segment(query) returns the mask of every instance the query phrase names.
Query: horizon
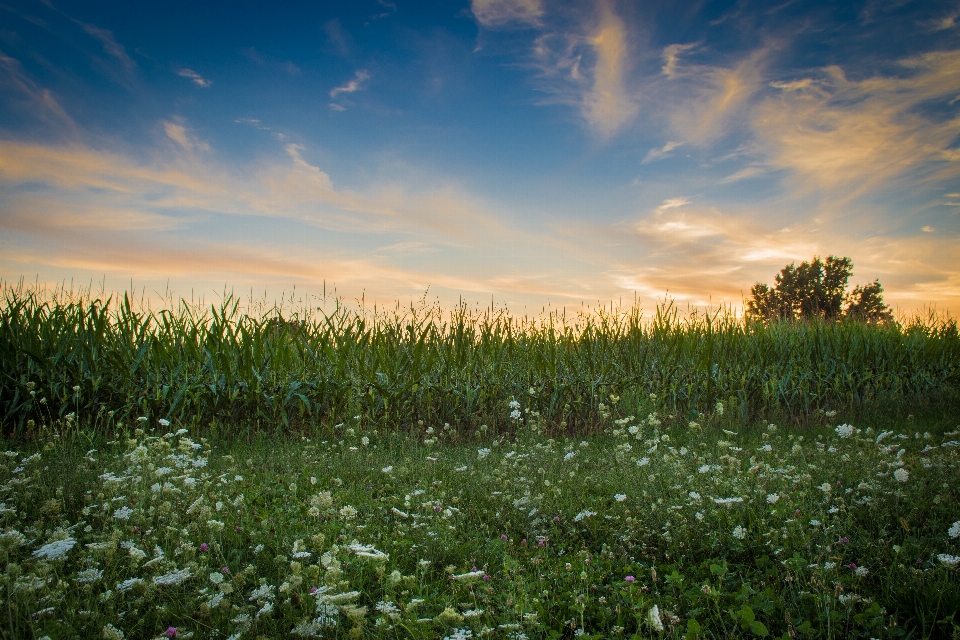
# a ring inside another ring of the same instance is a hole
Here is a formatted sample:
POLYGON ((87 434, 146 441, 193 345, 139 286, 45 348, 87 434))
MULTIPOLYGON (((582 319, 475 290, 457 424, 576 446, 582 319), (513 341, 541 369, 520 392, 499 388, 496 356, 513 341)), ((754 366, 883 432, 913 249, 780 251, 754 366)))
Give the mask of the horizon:
POLYGON ((855 4, 710 2, 690 7, 606 0, 547 3, 540 0, 372 1, 276 6, 174 3, 161 6, 27 0, 0 5, 0 280, 52 287, 75 281, 122 293, 129 283, 159 304, 167 291, 212 300, 224 291, 251 291, 277 301, 292 290, 314 297, 325 287, 345 299, 388 308, 424 297, 449 310, 461 301, 511 310, 580 308, 633 300, 653 307, 666 299, 691 308, 742 308, 754 282, 772 283, 783 266, 835 254, 853 259, 851 286, 880 280, 887 304, 904 318, 932 310, 949 316, 960 304, 960 7, 948 1, 855 4))

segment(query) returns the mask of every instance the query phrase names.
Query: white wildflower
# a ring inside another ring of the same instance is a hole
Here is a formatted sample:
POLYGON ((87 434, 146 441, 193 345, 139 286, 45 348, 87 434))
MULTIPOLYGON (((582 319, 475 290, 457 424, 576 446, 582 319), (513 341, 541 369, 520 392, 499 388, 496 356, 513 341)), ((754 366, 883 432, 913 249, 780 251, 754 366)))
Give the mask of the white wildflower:
POLYGON ((113 517, 119 520, 128 520, 133 513, 133 509, 125 506, 119 508, 114 512, 113 517))
POLYGON ((960 562, 960 556, 951 555, 947 554, 939 554, 935 557, 942 563, 950 567, 956 567, 960 562))
POLYGON ((771 493, 766 495, 766 502, 770 504, 775 504, 780 500, 780 495, 776 493, 771 493))
POLYGON ((121 592, 126 592, 130 590, 136 586, 145 582, 140 578, 131 578, 117 584, 116 589, 121 592))
POLYGON ((747 530, 743 526, 737 525, 739 526, 735 527, 732 534, 735 539, 741 540, 745 539, 747 535, 747 530))
POLYGON ((624 494, 615 494, 614 499, 618 502, 624 502, 627 498, 628 497, 624 494))
POLYGON ((894 471, 894 476, 897 481, 901 483, 906 483, 909 478, 909 472, 903 468, 899 468, 894 471))
POLYGON ((842 424, 837 426, 834 430, 840 438, 847 438, 854 434, 854 427, 848 424, 842 424))
POLYGON ((173 586, 181 584, 192 577, 192 575, 189 569, 183 569, 155 577, 153 580, 154 585, 159 586, 173 586))
POLYGON ((75 582, 83 584, 87 584, 95 582, 101 579, 103 575, 103 571, 95 568, 91 568, 86 570, 79 572, 74 579, 75 582))
POLYGON ((101 637, 105 640, 124 640, 125 636, 124 632, 108 622, 103 628, 101 632, 101 637))
POLYGON ((52 560, 61 558, 65 555, 76 545, 76 541, 69 537, 65 539, 52 542, 42 546, 32 554, 34 557, 52 560))
POLYGON ((948 530, 948 537, 955 539, 960 537, 960 520, 953 523, 948 530))
MULTIPOLYGON (((664 631, 664 627, 660 617, 658 605, 654 605, 649 611, 647 616, 647 620, 650 626, 656 631, 660 632, 664 631)), ((722 404, 718 403, 718 407, 722 411, 722 404)))

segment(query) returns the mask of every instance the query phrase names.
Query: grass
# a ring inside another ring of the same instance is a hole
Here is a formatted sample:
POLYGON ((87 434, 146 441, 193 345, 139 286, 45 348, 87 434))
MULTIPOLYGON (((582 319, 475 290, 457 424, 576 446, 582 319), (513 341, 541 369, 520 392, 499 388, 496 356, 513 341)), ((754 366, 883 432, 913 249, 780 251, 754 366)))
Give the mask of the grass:
POLYGON ((119 300, 3 286, 0 315, 0 413, 6 435, 29 436, 33 428, 73 414, 85 416, 89 428, 104 433, 141 415, 246 438, 261 431, 304 432, 360 415, 388 430, 412 431, 420 421, 472 431, 482 424, 506 428, 504 398, 516 397, 541 415, 553 433, 590 433, 601 424, 600 405, 611 393, 634 403, 655 392, 664 410, 694 421, 719 401, 744 421, 807 422, 829 409, 859 416, 895 411, 903 414, 957 407, 960 372, 960 335, 954 320, 933 315, 883 326, 854 323, 748 324, 728 313, 681 315, 672 304, 661 305, 646 319, 639 308, 520 319, 498 310, 472 311, 463 305, 448 314, 427 306, 368 313, 337 304, 330 312, 305 308, 287 315, 277 308, 252 315, 242 313, 235 297, 206 310, 183 304, 176 310, 149 311, 126 296, 119 300))
POLYGON ((932 316, 886 325, 831 323, 755 325, 723 313, 682 316, 668 303, 645 320, 638 308, 518 319, 504 312, 420 307, 386 313, 350 309, 242 312, 233 297, 217 308, 154 312, 134 303, 5 286, 0 314, 0 435, 8 451, 0 456, 0 637, 5 638, 419 638, 901 638, 960 637, 960 550, 958 398, 960 339, 955 321, 932 316))
POLYGON ((298 437, 222 443, 145 420, 133 431, 87 452, 83 432, 53 433, 2 457, 0 472, 3 527, 0 546, 6 565, 1 590, 5 638, 279 638, 283 637, 420 638, 798 637, 855 638, 955 637, 960 630, 958 451, 957 432, 923 433, 915 422, 895 432, 829 425, 799 434, 771 425, 729 429, 717 407, 697 425, 682 425, 651 408, 642 416, 621 415, 622 404, 609 403, 599 433, 587 438, 546 438, 543 418, 521 403, 513 434, 463 434, 445 425, 419 427, 416 435, 385 432, 357 417, 317 438, 298 437))

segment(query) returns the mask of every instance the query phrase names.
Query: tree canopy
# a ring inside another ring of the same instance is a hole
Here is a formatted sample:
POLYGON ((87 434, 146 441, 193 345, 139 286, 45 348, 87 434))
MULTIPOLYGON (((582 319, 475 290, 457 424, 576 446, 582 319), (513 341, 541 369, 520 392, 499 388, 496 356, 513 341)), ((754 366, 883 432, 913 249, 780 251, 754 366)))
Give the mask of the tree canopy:
POLYGON ((756 283, 751 289, 751 298, 747 303, 747 317, 760 321, 821 319, 826 320, 854 319, 869 322, 880 323, 892 321, 893 317, 889 307, 883 302, 883 288, 878 279, 868 285, 858 285, 850 292, 845 291, 853 271, 853 264, 850 258, 831 256, 824 261, 817 256, 810 262, 803 262, 798 266, 794 263, 783 268, 775 278, 775 284, 773 288, 764 283, 756 283))

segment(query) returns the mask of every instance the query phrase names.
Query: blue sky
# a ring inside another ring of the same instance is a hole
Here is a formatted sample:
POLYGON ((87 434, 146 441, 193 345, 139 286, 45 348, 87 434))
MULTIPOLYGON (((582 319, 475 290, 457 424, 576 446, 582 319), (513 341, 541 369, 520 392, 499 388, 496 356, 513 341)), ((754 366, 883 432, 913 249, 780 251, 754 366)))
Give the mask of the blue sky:
POLYGON ((739 306, 755 281, 770 282, 784 264, 832 254, 853 258, 855 284, 881 279, 889 302, 906 314, 934 305, 956 313, 960 303, 960 3, 928 0, 840 3, 550 1, 546 0, 366 1, 307 3, 0 2, 0 279, 127 288, 214 298, 214 292, 323 292, 384 303, 420 298, 502 304, 521 311, 638 298, 646 309, 668 295, 683 303, 739 306))

